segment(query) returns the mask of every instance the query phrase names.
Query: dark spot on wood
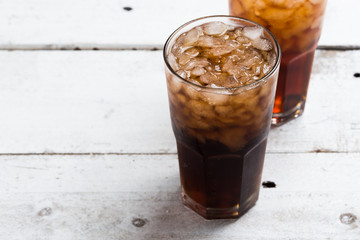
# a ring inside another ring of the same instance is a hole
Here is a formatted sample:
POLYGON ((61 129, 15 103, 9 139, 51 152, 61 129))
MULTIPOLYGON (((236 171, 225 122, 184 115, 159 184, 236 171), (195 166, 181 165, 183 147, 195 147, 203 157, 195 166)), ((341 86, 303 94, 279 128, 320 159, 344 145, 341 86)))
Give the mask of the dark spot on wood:
POLYGON ((132 220, 132 224, 136 227, 142 227, 146 224, 146 220, 139 218, 135 218, 132 220))
POLYGON ((274 182, 270 181, 266 181, 262 183, 262 186, 265 188, 275 188, 276 186, 276 184, 274 182))
POLYGON ((93 47, 93 50, 100 50, 96 47, 93 47))
POLYGON ((149 50, 151 51, 155 51, 160 50, 158 48, 154 47, 149 50))
POLYGON ((354 77, 359 78, 360 77, 360 73, 356 73, 355 72, 354 77))
POLYGON ((335 151, 327 149, 323 149, 319 148, 320 149, 315 149, 309 152, 312 153, 335 153, 338 151, 335 151))
POLYGON ((325 151, 321 149, 316 149, 312 151, 312 152, 316 153, 320 153, 325 151))
POLYGON ((131 7, 124 7, 122 8, 126 11, 132 11, 134 9, 131 7))
POLYGON ((74 50, 78 50, 77 51, 82 49, 78 48, 80 47, 75 47, 74 50))
POLYGON ((49 207, 47 207, 42 209, 41 209, 38 214, 40 216, 46 216, 51 215, 52 211, 53 210, 49 207))
POLYGON ((345 214, 341 214, 340 217, 340 221, 344 224, 350 224, 354 223, 357 219, 357 218, 354 214, 350 213, 343 213, 345 214))

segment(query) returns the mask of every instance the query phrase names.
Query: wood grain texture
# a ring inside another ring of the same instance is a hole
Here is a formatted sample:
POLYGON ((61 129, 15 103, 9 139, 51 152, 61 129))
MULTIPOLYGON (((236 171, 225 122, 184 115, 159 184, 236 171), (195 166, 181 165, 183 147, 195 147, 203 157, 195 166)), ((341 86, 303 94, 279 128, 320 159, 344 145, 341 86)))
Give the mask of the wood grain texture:
POLYGON ((105 52, 17 52, 1 52, 0 61, 4 63, 0 68, 2 79, 7 79, 0 83, 2 101, 0 102, 1 109, 8 108, 2 113, 8 117, 3 119, 0 132, 1 152, 13 153, 20 152, 113 152, 154 152, 152 142, 161 152, 174 151, 173 140, 169 118, 163 61, 160 52, 141 51, 105 52))
MULTIPOLYGON (((215 1, 210 3, 204 0, 196 1, 184 0, 180 2, 167 0, 147 1, 136 0, 132 1, 124 1, 110 0, 106 1, 90 0, 54 0, 50 1, 38 0, 1 0, 0 5, 0 49, 73 49, 77 47, 88 49, 151 48, 155 47, 160 48, 171 33, 178 27, 191 19, 214 14, 228 14, 228 1, 215 1), (126 11, 123 7, 131 7, 132 11, 126 11)), ((358 22, 358 11, 360 4, 358 0, 349 0, 343 1, 329 0, 326 15, 322 37, 320 41, 320 46, 335 46, 360 47, 360 32, 354 29, 354 24, 358 22)))
MULTIPOLYGON (((118 52, 106 51, 13 51, 1 51, 0 56, 0 94, 1 98, 0 105, 2 116, 0 127, 0 153, 43 153, 48 154, 59 153, 176 153, 176 149, 170 121, 162 55, 161 51, 122 51, 118 52)), ((354 78, 354 73, 360 71, 360 51, 317 51, 312 77, 310 84, 306 109, 302 117, 281 127, 271 130, 268 145, 268 152, 360 152, 360 132, 358 104, 359 99, 357 93, 360 88, 359 78, 354 78)))
POLYGON ((257 240, 274 239, 358 239, 360 232, 360 217, 358 184, 360 167, 359 154, 311 153, 313 154, 268 154, 266 157, 263 176, 263 181, 273 181, 277 184, 276 188, 262 188, 260 198, 256 206, 238 220, 206 221, 183 207, 180 200, 178 169, 176 155, 160 155, 84 156, 1 156, 0 207, 0 239, 39 239, 43 240, 54 239, 190 239, 252 239, 257 240), (351 213, 359 218, 350 224, 341 223, 339 216, 344 213, 351 213))
MULTIPOLYGON (((183 1, 179 2, 162 0, 155 1, 41 0, 0 0, 0 50, 53 50, 96 49, 119 50, 144 49, 137 51, 0 51, 0 238, 5 240, 101 240, 196 239, 311 240, 358 240, 360 236, 359 180, 360 164, 360 113, 358 109, 360 82, 353 74, 360 72, 360 51, 317 51, 312 74, 305 113, 302 117, 283 126, 271 129, 262 180, 275 182, 277 188, 262 188, 258 204, 239 220, 206 221, 185 208, 180 201, 180 184, 175 142, 171 128, 161 51, 143 51, 147 49, 160 49, 173 30, 189 20, 207 15, 228 13, 227 1, 183 1), (358 217, 349 222, 341 221, 341 214, 351 214, 358 217)), ((360 32, 355 30, 360 2, 356 0, 337 1, 329 0, 319 48, 360 48, 360 32)))

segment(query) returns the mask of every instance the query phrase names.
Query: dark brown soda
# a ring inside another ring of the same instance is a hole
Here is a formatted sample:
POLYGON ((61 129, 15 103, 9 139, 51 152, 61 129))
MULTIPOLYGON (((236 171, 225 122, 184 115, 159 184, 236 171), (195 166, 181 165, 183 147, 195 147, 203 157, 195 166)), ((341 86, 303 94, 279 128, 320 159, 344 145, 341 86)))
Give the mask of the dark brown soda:
POLYGON ((316 47, 316 43, 314 46, 308 50, 304 52, 293 51, 289 50, 282 53, 282 57, 275 99, 273 114, 282 113, 291 113, 297 110, 301 112, 304 110, 308 87, 312 68, 312 64, 316 47))
POLYGON ((198 141, 196 138, 190 136, 184 131, 178 129, 173 125, 174 132, 177 140, 177 145, 179 162, 180 174, 183 191, 183 203, 207 219, 222 218, 238 218, 249 210, 256 202, 258 197, 267 139, 268 129, 265 129, 259 136, 252 140, 244 147, 237 152, 233 152, 222 143, 208 139, 203 142, 198 141))

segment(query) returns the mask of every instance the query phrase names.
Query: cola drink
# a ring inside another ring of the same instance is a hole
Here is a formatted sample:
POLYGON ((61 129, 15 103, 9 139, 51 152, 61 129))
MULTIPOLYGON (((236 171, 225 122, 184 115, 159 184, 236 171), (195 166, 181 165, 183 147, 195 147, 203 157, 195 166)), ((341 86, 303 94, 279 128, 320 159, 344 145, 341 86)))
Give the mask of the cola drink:
POLYGON ((164 50, 165 69, 168 89, 169 102, 172 125, 177 144, 183 203, 206 219, 227 218, 236 218, 241 216, 255 204, 259 195, 259 189, 268 133, 270 125, 280 59, 280 47, 270 32, 254 22, 235 17, 223 16, 212 16, 194 20, 183 25, 170 36, 165 45, 164 50))
POLYGON ((282 50, 282 58, 274 106, 272 124, 277 126, 302 115, 304 110, 309 82, 315 50, 320 36, 323 18, 327 0, 260 0, 256 1, 248 0, 229 0, 230 14, 250 19, 261 24, 270 30, 275 36, 279 42, 282 50))

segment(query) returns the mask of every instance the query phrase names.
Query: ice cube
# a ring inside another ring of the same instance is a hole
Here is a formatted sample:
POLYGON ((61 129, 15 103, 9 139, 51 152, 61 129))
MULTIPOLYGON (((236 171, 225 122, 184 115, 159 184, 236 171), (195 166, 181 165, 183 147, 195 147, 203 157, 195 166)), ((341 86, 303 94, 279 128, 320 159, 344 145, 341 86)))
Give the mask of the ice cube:
POLYGON ((183 42, 185 38, 185 34, 187 33, 184 33, 180 35, 174 44, 171 49, 171 52, 176 56, 174 57, 178 57, 181 53, 182 54, 184 50, 183 43, 183 42))
POLYGON ((209 35, 220 36, 224 34, 227 30, 227 26, 223 22, 219 22, 218 21, 214 22, 211 22, 203 25, 203 30, 205 34, 209 35))
POLYGON ((198 40, 201 34, 202 34, 201 29, 197 28, 194 28, 188 32, 187 33, 183 41, 183 46, 191 46, 195 44, 198 40))
POLYGON ((259 53, 259 51, 253 48, 248 48, 244 50, 243 58, 242 59, 248 58, 252 58, 256 56, 257 57, 260 59, 262 59, 263 58, 261 53, 259 53))
POLYGON ((214 84, 223 88, 232 88, 240 86, 237 80, 237 79, 232 76, 228 76, 226 73, 218 74, 211 73, 207 72, 207 73, 201 76, 200 79, 202 81, 206 82, 206 84, 214 84))
POLYGON ((191 59, 186 65, 184 65, 183 69, 187 71, 191 70, 196 67, 204 67, 209 65, 211 63, 205 58, 193 58, 195 59, 191 59))
POLYGON ((252 40, 254 40, 261 37, 263 34, 263 29, 259 27, 245 27, 243 30, 243 35, 248 38, 252 40))
POLYGON ((232 58, 228 58, 222 67, 222 71, 225 72, 229 73, 231 75, 238 75, 239 70, 240 71, 243 71, 243 66, 238 67, 236 61, 240 61, 239 57, 235 56, 232 58))
POLYGON ((199 37, 198 44, 201 47, 212 47, 218 45, 222 45, 225 41, 224 39, 212 37, 213 36, 211 36, 204 35, 199 37))
POLYGON ((172 69, 173 68, 176 72, 179 68, 179 66, 174 55, 170 53, 168 56, 168 62, 172 69))
POLYGON ((203 75, 206 71, 204 68, 200 67, 195 67, 191 72, 191 74, 195 76, 199 76, 203 75))
POLYGON ((227 25, 227 30, 230 31, 234 31, 235 30, 235 26, 231 25, 227 25))
POLYGON ((191 108, 192 112, 196 113, 200 115, 205 115, 207 111, 208 112, 212 112, 212 107, 208 104, 199 99, 199 100, 190 99, 188 102, 188 107, 191 108))
POLYGON ((181 70, 179 70, 176 72, 181 78, 186 79, 188 78, 188 74, 183 70, 179 69, 181 70))
MULTIPOLYGON (((199 91, 197 91, 196 87, 189 84, 188 83, 185 87, 184 85, 183 91, 188 98, 191 99, 195 99, 195 100, 200 98, 200 94, 199 91)), ((192 81, 194 80, 190 79, 188 80, 192 80, 192 81)), ((199 83, 198 85, 200 85, 199 83)))
POLYGON ((262 38, 258 38, 252 41, 252 45, 256 48, 263 51, 268 51, 272 49, 272 45, 270 41, 266 39, 262 38))
POLYGON ((196 85, 202 86, 202 84, 197 80, 193 78, 189 77, 187 80, 192 83, 196 85))
POLYGON ((186 54, 181 54, 178 59, 178 61, 180 65, 184 65, 189 61, 190 61, 191 58, 192 57, 186 54))
POLYGON ((249 68, 255 65, 260 63, 261 61, 261 59, 257 56, 252 56, 254 57, 250 57, 246 58, 240 63, 241 65, 249 68))
POLYGON ((199 49, 195 47, 187 49, 184 53, 192 57, 194 57, 198 56, 199 52, 199 49))
POLYGON ((217 78, 215 74, 208 72, 204 73, 204 74, 200 76, 200 80, 203 84, 208 85, 206 84, 216 83, 218 79, 217 78))
POLYGON ((235 78, 237 77, 231 76, 226 76, 226 79, 225 77, 222 83, 222 86, 226 88, 232 88, 239 87, 239 81, 235 78))
POLYGON ((193 47, 190 48, 185 50, 184 52, 179 55, 178 60, 178 61, 180 65, 184 65, 191 59, 195 57, 199 54, 199 50, 197 48, 193 47))
POLYGON ((203 96, 205 101, 211 105, 225 105, 227 104, 229 100, 229 96, 226 94, 212 93, 208 92, 204 92, 203 96))
POLYGON ((240 61, 246 57, 244 55, 245 51, 244 49, 236 49, 227 57, 230 59, 236 62, 240 61))
POLYGON ((226 54, 229 53, 235 49, 234 47, 228 45, 224 45, 226 46, 215 47, 211 49, 210 48, 210 53, 214 56, 221 56, 226 54))

